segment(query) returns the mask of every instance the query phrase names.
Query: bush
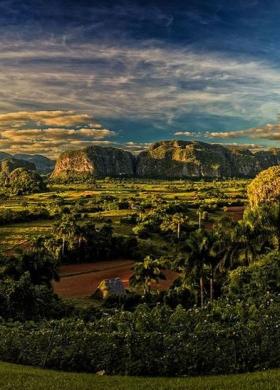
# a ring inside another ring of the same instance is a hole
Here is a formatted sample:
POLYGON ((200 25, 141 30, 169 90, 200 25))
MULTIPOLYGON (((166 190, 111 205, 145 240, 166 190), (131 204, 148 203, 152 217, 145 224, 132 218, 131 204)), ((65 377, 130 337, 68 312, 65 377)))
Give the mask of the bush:
POLYGON ((276 251, 264 256, 258 261, 247 266, 241 266, 229 273, 227 286, 225 287, 225 291, 230 297, 235 299, 250 300, 254 302, 260 299, 262 299, 264 294, 280 294, 280 254, 276 251))
POLYGON ((10 174, 6 176, 2 174, 1 179, 0 177, 1 184, 10 194, 15 195, 19 195, 36 193, 46 191, 46 186, 43 180, 40 175, 36 172, 28 170, 24 168, 15 168, 10 174))
POLYGON ((49 219, 50 217, 49 211, 46 208, 42 207, 36 207, 38 208, 29 209, 25 209, 20 211, 16 211, 9 209, 2 209, 0 212, 0 225, 13 224, 13 223, 26 222, 41 219, 49 219))
POLYGON ((241 302, 220 301, 203 309, 195 309, 186 310, 179 306, 173 310, 164 305, 150 309, 145 305, 141 305, 133 312, 118 311, 114 314, 108 314, 90 323, 80 319, 65 319, 57 321, 30 322, 13 324, 2 322, 0 326, 0 360, 20 363, 70 371, 81 371, 96 372, 103 369, 108 374, 121 374, 155 376, 175 376, 203 374, 225 374, 279 367, 280 355, 280 303, 278 296, 273 300, 265 299, 258 307, 241 302))
POLYGON ((50 288, 43 284, 35 285, 31 282, 30 276, 27 271, 17 280, 6 280, 1 282, 0 289, 0 303, 1 301, 0 314, 2 318, 4 318, 22 321, 34 319, 43 319, 60 318, 66 315, 68 309, 53 292, 50 288))

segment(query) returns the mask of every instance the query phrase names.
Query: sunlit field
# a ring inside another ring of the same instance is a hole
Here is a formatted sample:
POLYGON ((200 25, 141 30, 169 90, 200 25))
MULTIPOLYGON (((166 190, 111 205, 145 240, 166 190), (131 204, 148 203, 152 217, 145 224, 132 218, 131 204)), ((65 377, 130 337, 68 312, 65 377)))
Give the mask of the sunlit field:
MULTIPOLYGON (((107 179, 98 181, 95 185, 82 184, 72 185, 49 185, 49 192, 12 198, 2 201, 0 208, 0 214, 8 210, 15 213, 44 209, 51 214, 56 207, 76 209, 84 220, 93 222, 99 225, 106 221, 111 221, 114 233, 133 236, 133 227, 136 225, 123 223, 124 218, 135 215, 144 215, 150 212, 150 209, 161 202, 165 204, 184 202, 189 208, 186 214, 190 220, 197 221, 197 210, 202 205, 209 208, 209 217, 203 223, 206 227, 214 223, 217 218, 226 213, 236 220, 241 219, 246 199, 246 192, 247 180, 229 180, 217 182, 179 180, 175 181, 151 180, 120 180, 107 179), (94 212, 94 205, 101 199, 109 197, 109 201, 105 205, 105 210, 94 212), (117 207, 116 202, 129 202, 124 209, 117 207), (152 202, 151 206, 147 206, 148 202, 152 202), (142 204, 144 208, 138 206, 142 204)), ((130 258, 117 260, 112 257, 111 262, 106 260, 104 266, 101 258, 98 265, 76 265, 76 271, 70 276, 64 276, 68 266, 64 265, 61 270, 61 281, 54 284, 55 291, 62 297, 77 298, 89 297, 103 279, 115 277, 120 277, 126 288, 132 274, 133 262, 130 258)), ((8 253, 12 253, 18 249, 24 249, 31 241, 50 234, 55 222, 55 218, 47 217, 37 217, 29 221, 14 223, 7 223, 0 227, 0 249, 8 253)), ((176 273, 166 272, 167 281, 159 283, 159 289, 168 288, 176 277, 176 273)), ((159 248, 165 248, 166 244, 161 237, 154 235, 151 242, 159 248)))
MULTIPOLYGON (((79 202, 82 208, 82 212, 87 214, 87 219, 98 222, 105 217, 112 220, 115 233, 131 234, 132 227, 120 223, 122 218, 139 212, 139 210, 131 209, 114 209, 114 205, 108 204, 107 211, 91 212, 92 202, 105 196, 112 196, 125 201, 133 198, 140 202, 153 200, 167 202, 175 201, 186 202, 191 207, 188 213, 191 218, 197 218, 196 210, 201 204, 211 206, 210 221, 223 214, 225 206, 228 212, 236 218, 242 217, 242 209, 246 201, 246 187, 249 181, 243 179, 239 180, 227 180, 222 182, 192 181, 132 180, 98 180, 97 188, 89 189, 89 184, 65 185, 50 185, 49 192, 22 196, 1 201, 0 212, 7 211, 20 212, 26 210, 33 210, 37 208, 46 208, 50 210, 54 209, 58 203, 69 208, 79 202)), ((39 218, 28 222, 20 223, 10 223, 0 227, 0 249, 7 250, 23 245, 25 241, 50 232, 54 221, 39 218)))

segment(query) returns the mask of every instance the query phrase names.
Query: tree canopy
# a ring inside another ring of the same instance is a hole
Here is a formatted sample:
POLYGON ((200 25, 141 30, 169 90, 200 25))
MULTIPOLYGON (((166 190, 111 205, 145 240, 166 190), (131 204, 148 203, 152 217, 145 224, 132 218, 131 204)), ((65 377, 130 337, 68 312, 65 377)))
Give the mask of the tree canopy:
POLYGON ((280 200, 280 165, 278 166, 274 166, 267 169, 259 173, 253 181, 249 184, 248 189, 248 196, 251 207, 255 207, 260 205, 264 203, 271 203, 276 202, 280 200))

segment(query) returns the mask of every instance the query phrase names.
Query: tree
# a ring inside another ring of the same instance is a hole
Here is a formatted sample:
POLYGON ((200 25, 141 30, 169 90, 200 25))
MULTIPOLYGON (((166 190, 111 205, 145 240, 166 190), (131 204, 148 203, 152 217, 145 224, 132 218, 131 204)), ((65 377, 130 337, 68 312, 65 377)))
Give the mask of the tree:
POLYGON ((176 233, 178 241, 180 239, 181 233, 181 227, 187 223, 188 219, 189 218, 182 213, 176 213, 164 219, 160 226, 161 230, 167 232, 172 231, 170 232, 176 233))
POLYGON ((200 206, 197 212, 198 216, 198 228, 201 229, 202 221, 203 221, 207 220, 208 216, 207 210, 206 212, 202 206, 200 206))
MULTIPOLYGON (((205 278, 209 270, 209 264, 213 264, 213 256, 211 251, 213 243, 210 233, 203 229, 198 229, 190 234, 190 235, 186 242, 184 249, 186 253, 186 258, 178 264, 178 270, 184 274, 186 278, 190 278, 195 286, 198 280, 199 285, 200 295, 200 303, 202 307, 204 304, 204 290, 205 278)), ((211 299, 213 296, 213 274, 211 274, 210 279, 210 289, 211 289, 210 293, 211 299)))
POLYGON ((15 169, 10 173, 3 176, 1 180, 2 184, 11 194, 16 195, 28 194, 46 191, 46 186, 43 180, 40 175, 36 172, 21 167, 15 169), (4 176, 6 177, 3 179, 4 176))
POLYGON ((250 214, 245 214, 242 220, 238 221, 235 227, 232 232, 231 239, 231 244, 228 253, 231 258, 231 264, 239 264, 248 265, 256 260, 259 255, 264 252, 265 248, 265 241, 263 235, 263 231, 257 219, 252 219, 250 214))
POLYGON ((280 250, 280 201, 268 205, 264 205, 257 207, 252 210, 250 210, 246 213, 248 218, 252 218, 256 227, 257 223, 260 228, 262 237, 262 241, 268 246, 272 247, 273 249, 280 250))
POLYGON ((228 281, 224 292, 231 297, 245 300, 252 299, 255 303, 258 299, 262 300, 265 294, 275 294, 279 295, 280 291, 280 257, 278 251, 274 251, 260 257, 257 261, 247 267, 248 266, 241 266, 230 272, 228 277, 228 281))
POLYGON ((62 254, 63 258, 65 255, 66 245, 66 243, 68 248, 69 248, 73 247, 75 240, 80 239, 81 235, 81 230, 78 224, 77 223, 75 215, 68 213, 67 214, 63 214, 59 222, 55 224, 54 229, 54 234, 58 236, 58 237, 62 239, 62 254))
POLYGON ((35 285, 45 285, 51 289, 51 282, 54 280, 58 281, 59 277, 57 267, 57 263, 46 249, 41 247, 41 248, 32 249, 24 252, 18 252, 14 255, 10 257, 3 257, 0 262, 1 268, 0 274, 0 278, 3 279, 9 278, 18 281, 23 274, 28 273, 32 284, 35 285))
POLYGON ((146 256, 144 260, 140 262, 138 262, 134 265, 133 274, 129 281, 131 286, 136 287, 142 287, 143 285, 144 291, 144 295, 149 294, 151 290, 152 283, 157 283, 161 280, 166 280, 165 276, 162 271, 163 267, 164 269, 162 260, 158 259, 154 259, 150 256, 146 256))
POLYGON ((232 242, 232 231, 236 225, 233 221, 228 215, 225 215, 217 221, 212 227, 213 243, 211 250, 213 255, 216 259, 216 265, 215 272, 219 271, 222 273, 228 270, 232 265, 231 260, 232 260, 229 254, 232 242))

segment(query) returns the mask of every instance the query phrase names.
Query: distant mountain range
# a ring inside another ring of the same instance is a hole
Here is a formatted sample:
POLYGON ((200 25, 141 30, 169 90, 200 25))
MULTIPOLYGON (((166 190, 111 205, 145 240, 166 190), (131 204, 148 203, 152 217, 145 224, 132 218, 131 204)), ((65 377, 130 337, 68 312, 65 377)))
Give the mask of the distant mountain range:
POLYGON ((13 159, 25 161, 35 165, 37 171, 41 172, 42 173, 49 173, 53 171, 56 162, 46 157, 41 155, 37 155, 25 154, 21 153, 12 155, 4 152, 0 152, 0 161, 9 159, 13 159))
POLYGON ((70 179, 94 177, 124 177, 122 176, 149 178, 183 178, 198 177, 218 178, 227 177, 253 177, 259 172, 271 166, 280 164, 280 149, 260 150, 248 150, 244 146, 236 147, 225 146, 195 141, 185 141, 172 140, 156 142, 147 149, 136 156, 129 152, 121 149, 111 147, 91 146, 81 150, 62 153, 57 162, 52 175, 52 179, 70 179))

